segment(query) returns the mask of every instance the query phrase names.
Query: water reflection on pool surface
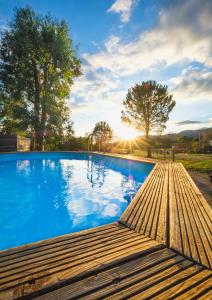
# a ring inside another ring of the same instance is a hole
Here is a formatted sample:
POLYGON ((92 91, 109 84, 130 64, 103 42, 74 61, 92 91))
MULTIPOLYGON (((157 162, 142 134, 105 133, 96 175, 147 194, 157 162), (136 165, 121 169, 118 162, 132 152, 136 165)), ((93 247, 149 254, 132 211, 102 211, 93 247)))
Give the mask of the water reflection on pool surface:
POLYGON ((20 154, 4 154, 0 155, 0 249, 5 249, 56 236, 102 225, 117 221, 128 205, 153 167, 152 164, 143 163, 106 156, 98 155, 89 155, 85 153, 24 153, 20 154))

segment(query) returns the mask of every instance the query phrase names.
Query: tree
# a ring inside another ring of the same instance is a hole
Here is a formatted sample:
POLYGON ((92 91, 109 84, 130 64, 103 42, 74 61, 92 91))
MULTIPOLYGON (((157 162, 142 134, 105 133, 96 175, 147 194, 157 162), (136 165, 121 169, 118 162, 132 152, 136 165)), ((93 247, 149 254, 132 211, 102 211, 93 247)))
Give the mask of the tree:
POLYGON ((124 109, 122 112, 122 120, 136 128, 136 129, 145 133, 145 139, 147 151, 147 157, 151 157, 151 149, 149 141, 149 134, 151 130, 156 130, 160 132, 165 128, 165 123, 167 122, 169 114, 172 110, 175 105, 175 102, 172 95, 168 94, 167 86, 159 84, 154 81, 147 81, 136 85, 129 89, 125 100, 123 101, 124 109))
POLYGON ((87 149, 87 137, 79 137, 71 136, 73 137, 65 138, 65 140, 61 145, 60 143, 59 148, 60 150, 71 151, 69 150, 80 151, 78 150, 83 151, 81 150, 86 151, 87 149))
POLYGON ((74 132, 73 126, 73 122, 66 122, 66 128, 62 129, 64 130, 59 130, 53 129, 51 132, 51 129, 49 130, 48 131, 45 138, 45 150, 60 150, 61 146, 61 144, 65 144, 65 143, 73 138, 74 132))
POLYGON ((99 150, 104 151, 105 153, 106 149, 106 144, 112 137, 112 130, 108 123, 103 121, 97 123, 96 124, 93 130, 93 134, 96 139, 98 144, 99 144, 99 150))
POLYGON ((196 153, 200 150, 199 140, 195 138, 192 140, 191 147, 193 152, 196 153))
POLYGON ((58 21, 54 19, 49 15, 43 17, 36 14, 31 8, 27 7, 26 8, 16 9, 14 19, 10 24, 10 28, 2 33, 0 48, 0 112, 2 131, 8 133, 20 131, 26 131, 31 133, 34 138, 34 148, 38 150, 42 150, 44 145, 45 139, 49 133, 53 134, 62 132, 68 126, 69 110, 66 100, 69 95, 74 77, 80 76, 80 61, 77 57, 70 38, 67 24, 63 21, 58 21))

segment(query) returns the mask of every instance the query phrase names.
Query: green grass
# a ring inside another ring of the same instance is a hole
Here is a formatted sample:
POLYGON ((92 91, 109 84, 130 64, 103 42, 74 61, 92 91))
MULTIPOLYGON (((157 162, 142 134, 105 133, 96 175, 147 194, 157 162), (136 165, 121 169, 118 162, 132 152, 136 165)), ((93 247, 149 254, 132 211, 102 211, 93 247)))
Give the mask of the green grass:
POLYGON ((189 170, 193 170, 203 172, 207 172, 212 171, 212 159, 208 160, 205 160, 197 162, 198 161, 186 160, 177 160, 177 162, 181 162, 185 167, 185 168, 189 170))
POLYGON ((190 170, 194 170, 202 172, 207 172, 212 171, 212 155, 210 154, 177 154, 176 156, 176 160, 177 162, 181 162, 185 167, 186 168, 190 170))
MULTIPOLYGON (((207 172, 212 171, 212 154, 198 154, 182 153, 179 153, 175 154, 175 162, 180 162, 184 165, 186 169, 191 170, 193 170, 203 172, 207 172)), ((132 154, 130 155, 133 155, 141 157, 146 157, 146 152, 141 150, 134 150, 132 154)), ((152 154, 152 158, 158 159, 160 160, 164 160, 164 155, 153 152, 152 154)), ((169 161, 172 161, 172 157, 171 152, 170 154, 166 154, 166 158, 165 159, 169 161)))

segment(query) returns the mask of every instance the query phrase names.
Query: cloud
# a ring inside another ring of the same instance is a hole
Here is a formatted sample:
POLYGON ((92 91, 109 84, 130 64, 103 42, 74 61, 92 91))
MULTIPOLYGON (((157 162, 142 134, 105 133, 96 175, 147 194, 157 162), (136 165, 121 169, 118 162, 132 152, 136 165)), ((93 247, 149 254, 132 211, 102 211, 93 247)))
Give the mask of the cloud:
POLYGON ((94 70, 102 69, 110 71, 113 75, 128 76, 152 68, 163 68, 178 63, 189 63, 196 61, 208 66, 212 66, 212 43, 210 25, 203 20, 209 20, 212 13, 212 2, 208 0, 198 1, 187 0, 184 4, 181 3, 159 13, 159 18, 157 26, 149 30, 142 32, 137 38, 130 42, 126 42, 118 36, 110 36, 106 42, 103 49, 93 54, 86 53, 83 56, 88 65, 94 70))
POLYGON ((181 121, 176 123, 176 124, 181 126, 182 125, 198 124, 203 123, 200 121, 196 121, 188 120, 184 120, 186 121, 181 121))
POLYGON ((132 9, 135 3, 135 0, 116 0, 113 4, 107 11, 108 12, 110 12, 120 14, 122 24, 123 23, 127 23, 129 20, 131 15, 132 9))
POLYGON ((188 100, 191 101, 199 101, 202 99, 206 99, 210 101, 212 101, 212 73, 210 68, 202 68, 204 69, 197 68, 190 66, 182 71, 180 75, 177 77, 170 79, 170 83, 171 82, 175 83, 175 88, 173 89, 173 93, 179 100, 180 101, 185 101, 186 98, 188 102, 188 100))
POLYGON ((112 204, 109 203, 106 207, 105 205, 104 211, 103 209, 102 215, 108 217, 114 217, 118 215, 119 211, 118 207, 117 205, 112 203, 112 204))
POLYGON ((89 104, 95 100, 104 97, 104 101, 112 101, 111 95, 114 94, 113 95, 117 94, 116 99, 120 92, 121 84, 120 80, 117 78, 112 77, 106 72, 89 72, 77 80, 76 80, 72 90, 72 96, 73 96, 71 101, 77 106, 82 106, 82 103, 87 104, 89 104))
MULTIPOLYGON (((212 41, 211 37, 212 25, 210 21, 212 13, 212 1, 206 0, 189 0, 182 3, 181 1, 174 1, 166 8, 158 12, 158 19, 150 29, 143 31, 130 41, 128 35, 127 40, 122 36, 112 34, 107 38, 102 46, 96 45, 96 53, 83 53, 82 55, 84 76, 77 80, 73 93, 78 111, 84 111, 85 106, 93 107, 95 111, 101 110, 105 119, 109 120, 112 116, 113 111, 119 114, 122 107, 122 102, 130 86, 139 81, 147 79, 155 79, 163 83, 167 84, 174 96, 174 99, 182 104, 204 101, 211 101, 212 97, 212 41), (169 75, 167 70, 176 67, 177 72, 173 74, 178 74, 169 79, 169 75), (158 79, 156 74, 165 74, 166 80, 158 79), (77 105, 78 100, 81 105, 77 105)), ((109 10, 112 11, 113 6, 121 1, 116 1, 109 10)))

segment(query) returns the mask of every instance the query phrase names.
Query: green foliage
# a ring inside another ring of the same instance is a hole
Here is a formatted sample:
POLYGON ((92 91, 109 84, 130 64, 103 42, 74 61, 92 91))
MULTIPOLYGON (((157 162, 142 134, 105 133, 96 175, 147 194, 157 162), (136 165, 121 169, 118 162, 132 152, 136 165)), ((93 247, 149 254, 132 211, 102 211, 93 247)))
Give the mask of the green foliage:
POLYGON ((70 88, 73 83, 73 78, 80 75, 80 62, 76 55, 75 50, 69 37, 68 27, 64 20, 60 22, 54 19, 50 15, 42 17, 36 14, 31 8, 27 7, 26 8, 16 9, 14 18, 10 25, 9 29, 3 32, 1 40, 0 51, 0 114, 2 131, 6 133, 14 133, 17 131, 27 131, 34 136, 35 147, 38 151, 43 149, 44 141, 54 134, 58 136, 69 126, 68 122, 69 116, 69 108, 66 102, 70 92, 70 88))
MULTIPOLYGON (((208 172, 212 170, 212 154, 201 154, 181 153, 175 153, 175 162, 180 163, 180 162, 184 165, 186 169, 191 170, 203 172, 208 172)), ((159 160, 164 161, 164 158, 163 151, 160 153, 153 151, 152 156, 155 159, 159 160)), ((136 157, 144 157, 145 155, 144 151, 140 150, 135 150, 130 154, 136 157)), ((172 155, 170 154, 165 156, 165 160, 167 161, 171 161, 172 163, 172 155)))
POLYGON ((60 143, 59 148, 60 150, 69 151, 81 151, 79 150, 87 151, 88 144, 88 140, 87 137, 75 137, 73 136, 68 139, 64 139, 66 140, 61 144, 60 143))
POLYGON ((182 162, 182 163, 185 167, 186 169, 191 170, 203 172, 210 172, 212 169, 212 159, 207 160, 198 161, 186 160, 182 160, 182 161, 180 160, 176 162, 182 162))
POLYGON ((54 130, 48 130, 48 131, 45 138, 45 150, 59 150, 61 149, 61 145, 73 138, 74 131, 73 128, 73 123, 71 122, 69 122, 64 130, 58 130, 55 128, 52 129, 54 130))
POLYGON ((182 143, 188 143, 192 141, 192 138, 191 137, 179 135, 177 138, 177 142, 182 143))
POLYGON ((194 153, 197 153, 199 149, 199 143, 198 139, 193 139, 191 144, 192 150, 194 153))
POLYGON ((99 150, 104 151, 106 150, 106 144, 112 137, 112 130, 108 123, 103 121, 97 122, 93 130, 93 134, 96 139, 97 143, 99 146, 99 150))
POLYGON ((149 134, 151 130, 162 132, 165 128, 165 124, 169 118, 169 114, 172 110, 175 105, 175 101, 173 100, 173 96, 168 93, 167 86, 159 84, 154 81, 149 81, 138 84, 128 90, 126 98, 123 102, 124 107, 124 111, 122 111, 122 120, 136 128, 136 129, 145 133, 147 150, 147 156, 150 158, 151 154, 149 142, 149 134))

